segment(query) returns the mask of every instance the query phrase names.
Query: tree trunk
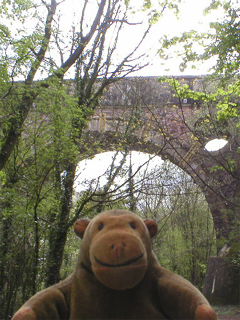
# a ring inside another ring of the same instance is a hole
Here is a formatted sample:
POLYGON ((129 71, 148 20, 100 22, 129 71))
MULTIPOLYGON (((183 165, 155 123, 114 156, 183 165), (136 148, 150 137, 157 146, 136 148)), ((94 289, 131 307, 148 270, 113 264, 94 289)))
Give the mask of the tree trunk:
POLYGON ((72 163, 69 163, 62 179, 60 188, 62 189, 62 194, 59 214, 55 216, 55 221, 51 228, 49 244, 49 249, 47 265, 45 285, 47 287, 56 283, 60 281, 60 271, 62 263, 64 250, 65 245, 67 237, 67 233, 69 228, 69 222, 70 212, 72 200, 74 180, 75 175, 76 165, 72 163))
POLYGON ((6 257, 8 253, 8 249, 9 243, 8 245, 9 240, 8 238, 10 233, 11 225, 12 222, 11 219, 4 219, 2 223, 1 233, 0 254, 0 319, 4 319, 5 312, 4 307, 5 306, 6 308, 6 293, 4 289, 6 280, 8 276, 6 268, 7 264, 6 259, 6 257))

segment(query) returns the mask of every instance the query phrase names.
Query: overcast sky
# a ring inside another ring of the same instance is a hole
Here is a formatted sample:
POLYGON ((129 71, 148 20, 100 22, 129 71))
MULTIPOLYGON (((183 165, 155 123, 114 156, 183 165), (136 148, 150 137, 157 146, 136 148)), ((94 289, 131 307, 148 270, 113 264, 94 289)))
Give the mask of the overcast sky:
MULTIPOLYGON (((173 75, 187 74, 192 75, 206 74, 211 64, 207 61, 202 65, 198 62, 198 69, 187 68, 182 74, 179 69, 180 60, 172 53, 167 61, 161 61, 157 53, 160 46, 159 39, 165 34, 171 37, 181 35, 183 31, 197 30, 203 32, 209 30, 209 22, 218 20, 224 15, 221 10, 214 11, 210 14, 206 15, 203 14, 204 9, 209 6, 212 0, 181 0, 179 4, 180 13, 178 18, 174 15, 173 11, 164 11, 163 17, 152 28, 143 48, 143 52, 147 53, 151 56, 150 65, 142 70, 138 75, 152 76, 173 75)), ((70 30, 73 24, 77 25, 81 14, 84 1, 76 0, 66 0, 64 1, 59 1, 58 12, 57 17, 60 13, 60 27, 66 32, 70 30)), ((133 26, 125 25, 126 32, 122 33, 121 41, 118 50, 122 52, 122 56, 126 56, 130 51, 130 47, 134 45, 138 36, 141 37, 143 30, 147 29, 143 19, 147 20, 146 12, 139 12, 132 16, 131 22, 143 22, 142 24, 138 24, 133 26)), ((91 26, 91 20, 95 18, 94 6, 97 11, 96 0, 89 0, 90 6, 86 20, 91 26)), ((25 27, 30 31, 35 30, 37 19, 32 18, 32 22, 29 18, 25 27)), ((11 21, 7 20, 3 22, 10 27, 14 34, 14 25, 18 25, 17 21, 11 21)), ((152 0, 156 5, 157 10, 161 9, 157 4, 159 0, 152 0)), ((130 0, 138 5, 143 0, 130 0)), ((68 42, 69 35, 64 39, 68 42)), ((179 46, 177 51, 181 51, 181 46, 179 46)), ((47 10, 42 9, 45 15, 47 10)), ((66 53, 66 58, 69 53, 69 49, 66 53)), ((71 74, 74 75, 74 69, 71 74)), ((55 55, 57 60, 58 54, 55 55)), ((15 28, 17 33, 17 28, 15 28)))
MULTIPOLYGON (((178 20, 172 11, 165 11, 163 16, 157 24, 153 26, 144 48, 145 52, 149 52, 150 56, 155 56, 155 58, 151 60, 151 64, 140 72, 139 75, 156 76, 166 75, 193 74, 206 74, 211 64, 207 62, 195 69, 189 68, 182 73, 179 70, 179 63, 182 62, 173 55, 168 61, 166 61, 164 66, 156 53, 160 46, 159 41, 160 37, 166 34, 172 37, 180 34, 185 31, 196 30, 204 32, 209 29, 209 21, 215 21, 222 16, 222 10, 214 11, 210 14, 206 15, 203 14, 204 9, 211 3, 211 0, 181 0, 179 4, 180 11, 178 20)), ((79 0, 67 0, 60 5, 61 12, 65 27, 70 29, 72 21, 75 20, 75 22, 79 21, 80 8, 80 4, 79 0)), ((133 45, 134 41, 144 28, 144 24, 142 25, 130 26, 126 26, 126 31, 122 38, 120 47, 124 55, 129 53, 129 47, 133 45)), ((138 12, 138 13, 134 15, 131 22, 141 22, 144 18, 145 13, 138 12)), ((159 0, 151 0, 156 4, 156 8, 160 9, 157 4, 159 0)), ((89 15, 94 16, 93 11, 90 10, 89 15)), ((91 3, 96 3, 92 0, 91 3)), ((138 0, 138 5, 141 0, 138 0)))

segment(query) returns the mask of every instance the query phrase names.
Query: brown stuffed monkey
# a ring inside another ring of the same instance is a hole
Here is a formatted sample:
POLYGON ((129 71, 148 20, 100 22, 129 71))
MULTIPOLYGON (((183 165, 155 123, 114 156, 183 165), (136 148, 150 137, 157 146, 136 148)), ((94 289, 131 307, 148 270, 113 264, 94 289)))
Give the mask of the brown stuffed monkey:
POLYGON ((55 320, 120 319, 169 319, 216 320, 217 316, 201 293, 185 279, 161 267, 156 259, 151 247, 151 239, 157 232, 157 225, 152 219, 143 220, 133 213, 125 210, 111 210, 99 214, 91 221, 87 219, 77 220, 74 226, 74 230, 79 237, 83 238, 79 257, 75 271, 72 275, 63 281, 36 294, 21 307, 11 320, 55 320))

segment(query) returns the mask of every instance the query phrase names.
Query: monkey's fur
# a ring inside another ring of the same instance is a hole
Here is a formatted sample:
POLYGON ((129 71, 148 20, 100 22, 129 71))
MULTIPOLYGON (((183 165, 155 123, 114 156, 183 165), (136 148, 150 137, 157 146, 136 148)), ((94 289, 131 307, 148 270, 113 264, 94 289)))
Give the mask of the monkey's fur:
POLYGON ((38 293, 25 303, 14 316, 12 320, 51 320, 55 319, 68 320, 104 319, 175 319, 216 320, 217 316, 201 293, 185 279, 161 267, 151 249, 151 238, 155 236, 157 229, 156 223, 150 219, 143 220, 133 213, 125 210, 111 210, 99 214, 91 221, 87 219, 77 220, 74 226, 75 233, 83 239, 75 272, 65 280, 38 293))

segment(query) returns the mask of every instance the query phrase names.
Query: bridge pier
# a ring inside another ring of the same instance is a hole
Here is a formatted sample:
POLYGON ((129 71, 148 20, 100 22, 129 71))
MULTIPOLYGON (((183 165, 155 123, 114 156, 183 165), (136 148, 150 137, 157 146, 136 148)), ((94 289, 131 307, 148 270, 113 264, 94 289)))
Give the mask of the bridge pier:
POLYGON ((240 291, 239 270, 230 266, 228 260, 223 257, 209 257, 208 263, 207 270, 204 283, 203 293, 210 303, 216 305, 235 305, 239 304, 240 300, 240 291))

